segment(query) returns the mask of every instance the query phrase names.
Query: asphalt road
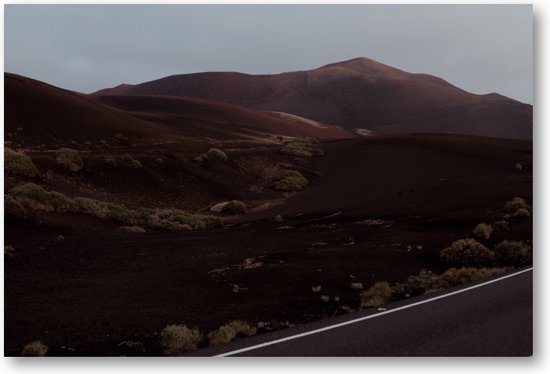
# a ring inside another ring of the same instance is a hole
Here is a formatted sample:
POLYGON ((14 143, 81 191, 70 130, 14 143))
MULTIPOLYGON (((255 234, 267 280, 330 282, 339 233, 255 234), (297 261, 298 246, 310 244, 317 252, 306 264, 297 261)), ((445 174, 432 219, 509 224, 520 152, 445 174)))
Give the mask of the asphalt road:
POLYGON ((531 356, 533 351, 533 300, 532 269, 525 269, 508 276, 452 289, 440 293, 428 295, 386 305, 384 310, 369 310, 294 328, 235 341, 227 345, 195 351, 193 355, 206 356, 416 356, 531 356))

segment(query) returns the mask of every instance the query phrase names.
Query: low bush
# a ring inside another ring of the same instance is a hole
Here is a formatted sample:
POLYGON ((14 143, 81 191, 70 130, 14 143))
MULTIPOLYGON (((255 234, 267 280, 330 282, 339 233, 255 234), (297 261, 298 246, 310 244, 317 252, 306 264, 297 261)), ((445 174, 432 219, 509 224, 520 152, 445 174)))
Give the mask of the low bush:
POLYGON ((80 213, 100 219, 113 221, 129 226, 140 226, 158 229, 181 231, 201 229, 214 229, 223 227, 223 221, 218 217, 208 215, 194 214, 177 209, 131 209, 121 204, 117 204, 84 197, 77 197, 72 199, 56 191, 47 191, 33 182, 13 187, 6 196, 7 206, 12 207, 17 214, 23 214, 21 208, 34 209, 48 211, 80 213))
POLYGON ((161 344, 164 354, 170 356, 178 356, 183 354, 188 351, 197 349, 198 346, 201 340, 201 335, 198 329, 191 329, 181 323, 180 325, 170 325, 165 327, 160 334, 161 344))
POLYGON ((228 160, 228 157, 226 153, 221 150, 217 148, 212 148, 208 150, 207 154, 219 160, 224 162, 228 160))
POLYGON ((144 215, 147 226, 158 229, 165 229, 175 231, 186 231, 196 229, 212 229, 221 228, 223 224, 222 220, 218 217, 211 216, 207 215, 193 214, 177 209, 157 209, 153 210, 145 210, 144 215))
POLYGON ((234 320, 229 323, 222 326, 218 329, 209 333, 208 336, 209 343, 214 346, 217 345, 227 343, 233 340, 238 337, 251 336, 256 334, 257 330, 256 328, 251 326, 248 322, 239 320, 234 320))
POLYGON ((510 201, 505 204, 504 209, 505 213, 507 213, 507 216, 520 218, 523 217, 529 217, 531 214, 531 207, 527 203, 525 199, 517 197, 515 197, 510 201))
POLYGON ((5 217, 10 218, 24 219, 27 215, 27 212, 23 205, 12 196, 8 194, 4 194, 4 211, 5 217))
POLYGON ((507 231, 510 229, 508 221, 504 220, 500 220, 495 222, 494 222, 492 226, 496 232, 500 232, 507 231))
POLYGON ((505 240, 496 245, 495 250, 495 258, 498 264, 502 265, 517 266, 524 266, 532 263, 532 248, 527 244, 523 242, 519 241, 513 241, 505 240))
POLYGON ((199 164, 199 165, 203 165, 205 162, 209 160, 208 155, 204 153, 195 157, 194 157, 193 161, 199 164))
POLYGON ((21 152, 17 152, 9 148, 5 147, 4 150, 4 157, 5 173, 7 174, 16 175, 27 178, 35 178, 38 174, 38 170, 29 156, 21 152))
POLYGON ((22 356, 35 357, 41 357, 45 356, 48 351, 49 348, 41 342, 39 341, 35 341, 31 343, 26 345, 23 349, 21 354, 22 356))
POLYGON ((126 166, 131 168, 138 169, 142 167, 142 164, 137 160, 133 158, 133 156, 127 153, 120 157, 126 166))
POLYGON ((390 301, 392 296, 392 290, 388 282, 384 281, 382 282, 378 282, 373 285, 366 291, 361 294, 361 307, 375 307, 386 303, 390 301))
POLYGON ((289 192, 294 191, 300 191, 304 189, 310 183, 300 172, 292 170, 287 170, 280 174, 279 179, 271 184, 272 188, 279 191, 289 192))
POLYGON ((116 204, 97 200, 95 199, 83 197, 78 197, 73 200, 73 207, 72 211, 85 214, 104 220, 110 220, 129 225, 135 225, 140 223, 143 219, 143 214, 136 210, 130 209, 123 205, 116 204))
POLYGON ((440 258, 445 262, 453 265, 466 266, 482 266, 491 263, 493 259, 493 253, 485 246, 474 239, 469 238, 463 239, 453 242, 450 247, 446 248, 440 252, 440 258))
POLYGON ((237 215, 246 214, 247 212, 247 207, 245 203, 241 201, 237 200, 232 200, 222 207, 221 212, 221 213, 226 214, 230 214, 237 215))
POLYGON ((56 160, 58 164, 68 169, 73 172, 77 172, 83 169, 84 165, 83 161, 80 156, 79 152, 73 149, 69 148, 60 148, 56 153, 56 160))
POLYGON ((490 237, 493 231, 493 227, 489 224, 485 223, 480 223, 474 228, 473 233, 474 236, 480 239, 488 240, 490 237))
POLYGON ((124 134, 120 133, 116 133, 114 136, 115 139, 120 143, 124 144, 128 144, 129 140, 124 134))
POLYGON ((461 285, 467 283, 477 281, 506 272, 509 269, 503 268, 481 268, 463 267, 461 268, 452 268, 440 275, 434 278, 433 282, 430 288, 432 290, 444 289, 461 285))
POLYGON ((413 275, 409 276, 405 282, 399 282, 395 284, 392 288, 392 292, 399 297, 408 297, 417 295, 421 295, 425 293, 431 289, 433 283, 437 277, 436 275, 429 271, 422 269, 418 275, 413 275))
POLYGON ((298 139, 288 143, 281 148, 280 152, 289 155, 298 157, 309 158, 317 156, 321 156, 325 154, 323 150, 315 146, 319 143, 314 140, 310 139, 298 139))
POLYGON ((115 167, 117 166, 117 163, 115 158, 111 156, 105 156, 104 161, 105 164, 110 166, 115 167))
POLYGON ((48 211, 66 212, 72 207, 72 200, 59 192, 53 191, 47 191, 40 186, 33 183, 27 183, 13 187, 8 193, 15 198, 23 205, 33 209, 48 211))
POLYGON ((15 250, 13 246, 9 245, 5 245, 4 248, 4 255, 10 258, 14 256, 14 252, 15 250))

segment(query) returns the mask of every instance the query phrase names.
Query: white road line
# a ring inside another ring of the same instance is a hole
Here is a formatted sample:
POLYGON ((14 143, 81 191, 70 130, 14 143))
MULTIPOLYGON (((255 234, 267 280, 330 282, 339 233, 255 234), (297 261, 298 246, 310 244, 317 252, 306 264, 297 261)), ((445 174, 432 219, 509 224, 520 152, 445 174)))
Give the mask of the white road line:
POLYGON ((244 348, 219 354, 213 357, 225 357, 257 349, 268 346, 273 345, 311 335, 345 326, 396 312, 431 302, 465 292, 504 280, 521 274, 533 270, 533 267, 482 283, 431 298, 378 313, 336 324, 317 329, 283 338, 244 348))

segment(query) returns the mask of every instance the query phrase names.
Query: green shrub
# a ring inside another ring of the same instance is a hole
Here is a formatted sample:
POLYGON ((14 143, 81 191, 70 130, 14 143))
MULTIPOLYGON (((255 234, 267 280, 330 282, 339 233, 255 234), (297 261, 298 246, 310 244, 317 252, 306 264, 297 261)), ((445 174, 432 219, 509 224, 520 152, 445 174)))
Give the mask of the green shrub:
POLYGON ((256 328, 251 326, 248 322, 239 320, 235 320, 231 322, 222 326, 218 329, 209 333, 208 336, 209 343, 214 346, 217 345, 227 343, 231 341, 240 336, 251 336, 256 334, 257 330, 256 328))
POLYGON ((382 282, 378 282, 373 285, 366 291, 361 294, 361 307, 375 307, 386 303, 390 301, 392 296, 392 290, 388 282, 384 281, 382 282))
POLYGON ((198 345, 202 339, 198 329, 191 329, 181 323, 180 325, 170 325, 164 328, 160 334, 161 344, 164 354, 170 356, 178 356, 183 354, 188 351, 197 349, 198 345))
POLYGON ((222 209, 221 208, 221 213, 226 214, 231 214, 235 215, 246 214, 247 212, 247 207, 245 203, 241 201, 237 200, 233 200, 224 205, 222 209))
POLYGON ((23 153, 21 152, 17 152, 9 148, 5 147, 4 150, 4 156, 5 172, 8 174, 16 175, 27 178, 33 178, 38 175, 38 171, 31 158, 23 153))
POLYGON ((272 183, 271 187, 276 190, 281 191, 289 192, 294 191, 300 191, 304 189, 310 183, 300 172, 292 170, 287 170, 282 173, 279 177, 280 179, 272 183))
POLYGON ((39 341, 35 341, 31 343, 26 345, 23 349, 21 354, 22 356, 35 357, 41 357, 45 356, 48 350, 48 347, 41 342, 39 341))
POLYGON ((156 209, 154 210, 145 210, 143 211, 146 223, 150 228, 171 230, 174 231, 186 231, 196 229, 213 229, 222 227, 223 224, 220 218, 212 216, 196 214, 192 214, 178 209, 156 209))
POLYGON ((48 211, 53 211, 64 212, 71 209, 73 203, 71 199, 60 193, 54 191, 50 192, 45 190, 40 186, 33 183, 28 183, 20 185, 14 187, 10 190, 10 194, 16 198, 21 204, 26 205, 32 209, 36 209, 48 211))
POLYGON ((218 159, 219 160, 224 162, 228 160, 228 157, 225 152, 217 148, 211 148, 207 152, 209 156, 212 156, 218 159))
POLYGON ((493 227, 489 224, 485 223, 480 223, 474 228, 473 233, 477 238, 488 240, 490 237, 493 231, 493 227))
POLYGON ((6 217, 11 218, 23 219, 27 217, 27 212, 23 205, 12 196, 8 194, 4 194, 4 213, 6 217))
POLYGON ((86 214, 103 220, 110 220, 129 225, 134 225, 140 223, 142 220, 142 213, 128 208, 123 205, 100 201, 95 199, 83 197, 78 197, 73 200, 73 210, 74 212, 86 214))
POLYGON ((500 220, 493 223, 495 224, 492 225, 495 231, 499 232, 508 231, 509 229, 509 223, 505 220, 500 220))
POLYGON ((299 139, 288 143, 282 147, 280 151, 285 154, 293 156, 300 157, 308 158, 316 156, 321 156, 325 154, 324 151, 316 147, 317 141, 310 139, 299 139))
POLYGON ((527 265, 531 263, 532 259, 532 248, 524 242, 518 241, 511 241, 505 240, 495 246, 495 257, 497 262, 502 265, 521 266, 527 265))
POLYGON ((450 247, 446 248, 440 252, 440 256, 443 261, 450 264, 464 266, 481 266, 492 262, 493 258, 493 253, 485 246, 474 239, 469 238, 463 239, 453 242, 450 247))
POLYGON ((60 148, 56 153, 56 160, 58 164, 68 169, 73 172, 77 172, 84 168, 84 164, 80 156, 79 152, 73 149, 69 148, 60 148))

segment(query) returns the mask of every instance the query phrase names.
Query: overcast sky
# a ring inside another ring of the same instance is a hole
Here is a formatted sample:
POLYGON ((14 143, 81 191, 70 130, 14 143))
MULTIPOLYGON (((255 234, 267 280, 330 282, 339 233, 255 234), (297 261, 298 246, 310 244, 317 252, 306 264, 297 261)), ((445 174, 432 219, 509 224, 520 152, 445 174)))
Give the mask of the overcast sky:
POLYGON ((406 71, 436 75, 465 90, 479 94, 497 92, 523 102, 532 103, 533 44, 532 39, 532 7, 528 5, 283 5, 125 5, 5 5, 5 71, 21 74, 61 87, 87 93, 124 83, 140 83, 169 75, 206 71, 236 71, 255 74, 262 74, 311 69, 331 63, 361 56, 368 57, 406 71))

